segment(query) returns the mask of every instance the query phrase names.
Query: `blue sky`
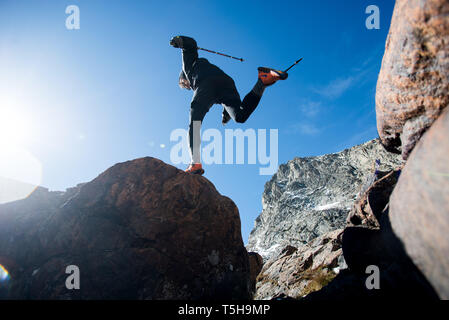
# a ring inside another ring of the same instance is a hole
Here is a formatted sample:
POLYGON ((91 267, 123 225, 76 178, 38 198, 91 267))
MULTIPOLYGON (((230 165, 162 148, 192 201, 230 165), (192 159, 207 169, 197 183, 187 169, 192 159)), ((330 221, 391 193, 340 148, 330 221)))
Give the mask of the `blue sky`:
MULTIPOLYGON (((179 34, 194 37, 200 46, 245 58, 244 63, 207 53, 199 53, 233 77, 242 97, 252 88, 256 79, 258 65, 284 69, 301 56, 305 59, 291 71, 288 79, 267 89, 258 108, 245 124, 231 123, 227 128, 279 129, 279 165, 293 158, 336 152, 377 137, 375 113, 375 89, 394 4, 393 0, 303 1, 104 1, 96 0, 42 1, 0 0, 0 110, 9 104, 14 104, 15 119, 26 119, 26 126, 12 125, 22 129, 20 144, 40 161, 43 171, 42 185, 54 190, 61 190, 92 179, 115 163, 150 155, 170 164, 170 133, 176 128, 187 128, 190 102, 192 93, 178 88, 177 81, 181 63, 180 51, 169 46, 169 38, 179 34), (365 27, 366 7, 374 4, 380 8, 380 30, 369 30, 365 27), (67 30, 65 7, 74 4, 80 7, 80 30, 67 30)), ((259 165, 205 165, 206 177, 214 183, 218 191, 234 200, 240 210, 243 238, 245 242, 262 207, 261 198, 265 183, 271 177, 259 175, 259 165)), ((222 131, 220 106, 214 106, 206 116, 202 129, 216 128, 222 131)))

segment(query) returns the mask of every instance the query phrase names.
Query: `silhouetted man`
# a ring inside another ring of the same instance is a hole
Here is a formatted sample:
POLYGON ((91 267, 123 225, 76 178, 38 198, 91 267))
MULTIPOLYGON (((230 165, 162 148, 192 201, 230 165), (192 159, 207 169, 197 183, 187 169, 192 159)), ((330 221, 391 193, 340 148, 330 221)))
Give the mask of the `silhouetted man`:
POLYGON ((189 132, 189 146, 192 160, 186 172, 203 175, 204 171, 200 162, 200 126, 206 114, 213 104, 220 104, 224 107, 222 117, 222 123, 226 124, 231 118, 238 123, 244 123, 249 117, 258 105, 266 87, 272 85, 278 80, 284 80, 288 77, 287 73, 269 68, 261 67, 258 68, 258 78, 256 83, 252 90, 246 95, 242 101, 232 78, 216 66, 210 63, 207 59, 198 57, 198 49, 196 41, 192 38, 184 36, 176 36, 171 39, 170 43, 173 47, 182 49, 182 57, 183 61, 182 68, 179 78, 179 87, 195 91, 191 102, 189 132))

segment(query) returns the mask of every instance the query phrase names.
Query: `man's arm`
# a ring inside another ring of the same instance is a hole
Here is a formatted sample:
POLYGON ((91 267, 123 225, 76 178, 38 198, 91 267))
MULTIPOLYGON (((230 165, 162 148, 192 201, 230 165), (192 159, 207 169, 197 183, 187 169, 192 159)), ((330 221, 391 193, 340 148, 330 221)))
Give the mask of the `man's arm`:
POLYGON ((183 64, 183 70, 187 76, 188 75, 193 66, 193 62, 194 63, 198 57, 198 52, 197 45, 196 41, 192 38, 184 36, 177 36, 171 39, 170 44, 176 48, 182 48, 183 64))

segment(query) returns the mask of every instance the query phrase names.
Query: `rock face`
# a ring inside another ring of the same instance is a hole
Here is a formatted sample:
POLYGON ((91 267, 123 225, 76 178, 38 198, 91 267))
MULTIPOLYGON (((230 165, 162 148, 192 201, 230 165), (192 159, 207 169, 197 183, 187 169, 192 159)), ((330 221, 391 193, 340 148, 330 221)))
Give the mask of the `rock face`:
POLYGON ((266 185, 263 195, 263 211, 256 220, 255 226, 250 235, 247 247, 249 251, 255 251, 267 259, 274 257, 287 245, 299 247, 324 234, 344 227, 347 216, 363 184, 373 176, 375 159, 380 159, 381 164, 379 169, 386 171, 401 164, 400 157, 386 151, 376 138, 366 143, 338 153, 325 155, 316 157, 296 158, 279 167, 278 171, 266 185))
POLYGON ((407 253, 437 291, 441 299, 449 299, 449 165, 449 109, 447 109, 425 134, 418 143, 408 159, 398 183, 392 194, 390 201, 390 212, 392 228, 404 244, 407 253))
POLYGON ((49 193, 44 190, 35 193, 28 199, 0 206, 0 264, 7 268, 11 276, 5 298, 26 299, 217 299, 246 299, 250 297, 249 267, 248 255, 243 245, 238 209, 230 199, 220 195, 209 181, 202 177, 187 174, 154 158, 143 158, 115 165, 90 182, 73 189, 66 193, 49 193), (65 283, 67 278, 66 269, 68 265, 77 265, 80 271, 80 290, 67 290, 65 283))
POLYGON ((343 254, 349 268, 343 271, 325 288, 306 297, 306 301, 344 299, 354 299, 372 297, 398 299, 449 299, 449 241, 447 235, 449 231, 449 179, 449 111, 446 107, 449 102, 449 2, 445 0, 397 0, 383 62, 377 85, 376 108, 379 134, 383 144, 390 150, 402 152, 403 159, 408 159, 403 169, 381 174, 358 199, 350 213, 343 235, 343 254), (380 283, 379 289, 370 290, 366 285, 367 275, 365 271, 370 265, 378 268, 380 283))
POLYGON ((390 151, 402 154, 402 158, 408 160, 404 167, 391 155, 380 156, 365 151, 361 154, 366 145, 356 147, 338 154, 312 158, 296 159, 283 166, 266 186, 263 200, 264 208, 250 237, 249 248, 269 258, 258 277, 256 298, 287 297, 299 298, 310 292, 302 301, 333 300, 353 300, 370 298, 393 299, 449 299, 449 179, 449 111, 446 107, 449 101, 449 0, 397 0, 382 66, 377 85, 376 106, 379 136, 383 145, 390 151), (377 169, 375 175, 367 180, 367 174, 372 175, 371 163, 375 160, 391 159, 389 165, 377 169), (341 250, 348 267, 333 275, 331 269, 336 263, 337 256, 341 256, 341 250), (328 232, 336 227, 344 228, 340 241, 336 241, 328 232), (285 244, 299 244, 298 249, 288 246, 279 257, 272 253, 285 244), (304 246, 304 241, 322 235, 304 246), (374 278, 379 279, 374 287, 369 286, 374 278), (320 290, 313 290, 326 283, 335 278, 320 290), (310 281, 317 278, 324 281, 310 281))
POLYGON ((382 142, 390 151, 402 151, 402 157, 406 159, 418 140, 437 118, 449 102, 449 2, 445 0, 397 0, 386 45, 382 66, 377 83, 376 100, 377 125, 380 138, 382 142))
POLYGON ((250 275, 251 289, 254 293, 255 289, 257 280, 257 276, 258 276, 263 266, 263 258, 258 254, 254 252, 250 252, 248 253, 249 257, 250 275))
POLYGON ((288 246, 284 249, 278 257, 274 257, 266 262, 257 279, 257 283, 256 292, 254 298, 257 299, 289 298, 298 299, 325 286, 338 274, 339 270, 344 264, 342 257, 341 241, 342 229, 338 229, 313 240, 309 243, 299 248, 288 246))
POLYGON ((355 203, 348 217, 348 223, 343 232, 342 241, 343 255, 348 267, 336 276, 332 282, 321 290, 306 296, 305 301, 330 300, 353 300, 369 298, 394 299, 436 299, 437 295, 430 284, 407 254, 401 241, 392 229, 391 224, 388 204, 390 195, 398 180, 400 170, 394 170, 379 177, 361 196, 355 203), (374 275, 378 280, 378 286, 374 288, 367 286, 367 282, 372 284, 369 277, 374 275))

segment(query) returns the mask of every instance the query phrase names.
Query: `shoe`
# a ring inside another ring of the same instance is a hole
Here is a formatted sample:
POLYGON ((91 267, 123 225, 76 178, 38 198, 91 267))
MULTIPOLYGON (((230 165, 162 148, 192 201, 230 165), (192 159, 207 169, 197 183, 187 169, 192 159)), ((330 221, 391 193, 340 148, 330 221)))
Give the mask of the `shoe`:
POLYGON ((262 82, 265 86, 270 86, 279 80, 284 80, 288 78, 288 73, 273 69, 264 67, 259 67, 258 70, 258 77, 262 82))
POLYGON ((200 163, 193 163, 189 165, 189 167, 184 171, 187 173, 202 175, 204 174, 204 170, 202 168, 202 164, 200 163))

